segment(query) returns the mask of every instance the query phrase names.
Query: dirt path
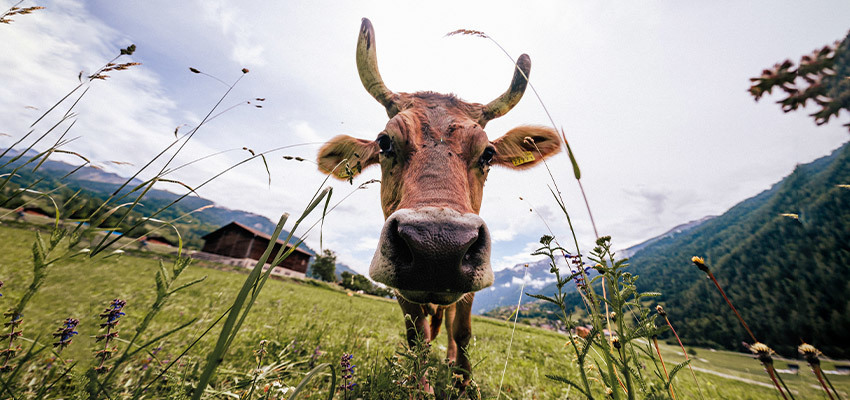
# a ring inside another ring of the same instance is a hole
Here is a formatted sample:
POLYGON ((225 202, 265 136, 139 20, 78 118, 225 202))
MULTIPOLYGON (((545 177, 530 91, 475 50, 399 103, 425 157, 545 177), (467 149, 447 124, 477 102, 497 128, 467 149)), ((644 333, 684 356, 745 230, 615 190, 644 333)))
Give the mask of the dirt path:
POLYGON ((725 378, 735 380, 746 383, 765 387, 775 389, 774 385, 767 383, 757 381, 732 375, 708 369, 692 366, 693 370, 714 375, 725 378))

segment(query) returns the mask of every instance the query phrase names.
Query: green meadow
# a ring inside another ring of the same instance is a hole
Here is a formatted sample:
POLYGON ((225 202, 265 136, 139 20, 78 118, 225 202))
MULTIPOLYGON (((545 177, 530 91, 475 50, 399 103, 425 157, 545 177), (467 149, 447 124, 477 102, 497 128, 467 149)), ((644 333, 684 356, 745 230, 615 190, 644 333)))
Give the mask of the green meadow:
MULTIPOLYGON (((206 392, 208 398, 245 398, 250 388, 245 383, 258 375, 254 398, 287 398, 283 392, 296 386, 314 366, 327 362, 339 371, 339 358, 345 353, 353 355, 355 389, 351 392, 337 392, 335 398, 403 398, 400 379, 410 373, 403 336, 403 318, 395 301, 347 292, 337 286, 313 281, 272 280, 266 285, 206 392), (259 358, 256 351, 265 339, 266 356, 259 358)), ((23 347, 35 340, 44 345, 54 340, 51 335, 67 317, 79 318, 78 335, 59 357, 67 362, 53 361, 53 366, 78 362, 62 383, 54 388, 56 397, 78 397, 86 384, 84 372, 97 364, 93 353, 103 347, 94 337, 101 333, 99 313, 115 298, 126 300, 116 345, 120 351, 155 298, 154 276, 160 260, 169 265, 173 258, 164 247, 142 252, 133 250, 95 262, 78 257, 52 265, 45 282, 24 312, 23 347)), ((154 345, 162 350, 145 352, 127 363, 117 378, 119 387, 131 389, 150 378, 202 335, 201 339, 155 384, 147 398, 188 396, 197 378, 198 368, 212 348, 220 325, 213 326, 211 334, 201 335, 228 308, 247 275, 247 270, 229 270, 221 265, 195 261, 179 280, 207 279, 175 295, 144 334, 147 339, 194 320, 188 327, 154 345)), ((552 373, 577 379, 575 356, 564 335, 520 324, 512 334, 512 324, 491 318, 474 317, 471 353, 474 367, 473 376, 483 398, 495 398, 504 371, 503 396, 518 399, 579 398, 578 393, 544 376, 552 373)), ((759 363, 747 354, 697 348, 693 364, 705 398, 752 399, 779 398, 759 363)), ((31 249, 37 226, 5 221, 0 227, 0 271, 4 308, 13 306, 32 280, 31 249)), ((825 398, 803 360, 792 360, 800 368, 798 373, 782 375, 799 400, 825 398)), ((429 358, 436 367, 428 375, 436 387, 446 369, 443 361, 446 337, 443 332, 432 345, 429 358)), ((700 398, 689 372, 682 369, 673 382, 677 399, 700 398)), ((51 361, 47 350, 28 361, 26 375, 33 382, 43 378, 51 361)), ((310 381, 306 394, 308 398, 326 398, 330 376, 327 370, 310 381)), ((679 347, 662 344, 662 354, 669 368, 684 360, 679 347)), ((850 376, 831 375, 832 382, 845 397, 850 390, 850 376)), ((642 373, 653 374, 654 365, 645 362, 642 373)), ((777 370, 787 369, 787 361, 776 360, 777 370)), ((832 362, 823 362, 826 372, 834 369, 832 362)), ((594 388, 602 398, 602 387, 596 382, 594 388)))

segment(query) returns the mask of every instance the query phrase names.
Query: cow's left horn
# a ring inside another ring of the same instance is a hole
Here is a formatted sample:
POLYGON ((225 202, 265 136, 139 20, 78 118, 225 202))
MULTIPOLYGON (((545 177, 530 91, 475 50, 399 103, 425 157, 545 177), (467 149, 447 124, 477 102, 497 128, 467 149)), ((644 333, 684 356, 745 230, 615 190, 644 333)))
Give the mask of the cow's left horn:
POLYGON ((385 107, 390 118, 396 115, 399 111, 396 103, 396 94, 389 90, 384 83, 379 72, 377 63, 375 37, 374 30, 370 21, 368 18, 363 18, 359 34, 356 52, 356 59, 359 75, 362 83, 366 90, 380 103, 385 107))
POLYGON ((488 121, 499 117, 510 111, 521 99, 527 86, 530 73, 531 63, 530 58, 527 54, 523 54, 517 59, 516 67, 510 87, 501 96, 484 106, 481 116, 478 121, 480 126, 484 127, 488 121))

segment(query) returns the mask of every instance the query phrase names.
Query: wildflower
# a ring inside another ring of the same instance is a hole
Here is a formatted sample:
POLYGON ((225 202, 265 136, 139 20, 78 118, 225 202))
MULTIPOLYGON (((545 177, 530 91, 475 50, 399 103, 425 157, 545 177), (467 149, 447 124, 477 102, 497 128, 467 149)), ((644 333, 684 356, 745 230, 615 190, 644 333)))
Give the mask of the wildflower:
POLYGON ((100 325, 101 328, 108 327, 113 327, 117 325, 119 321, 120 317, 126 315, 121 311, 126 304, 126 301, 118 299, 116 299, 111 302, 110 306, 105 309, 104 312, 98 316, 103 319, 105 318, 106 322, 100 325))
POLYGON ((9 363, 10 359, 14 357, 21 348, 22 347, 14 345, 14 341, 22 335, 22 330, 15 330, 19 327, 23 320, 23 315, 14 311, 5 312, 3 315, 11 320, 3 325, 10 328, 8 333, 0 335, 0 338, 4 339, 8 339, 8 347, 0 351, 0 357, 4 358, 2 367, 0 365, 0 372, 12 371, 12 367, 9 363))
POLYGON ((666 312, 661 305, 657 305, 656 308, 656 312, 661 316, 666 318, 667 317, 667 313, 666 312))
POLYGON ((53 347, 59 347, 58 352, 60 352, 72 342, 73 336, 79 334, 75 329, 79 322, 79 319, 68 318, 63 322, 63 326, 57 329, 57 331, 52 335, 59 338, 58 342, 53 343, 53 347))
MULTIPOLYGON (((756 357, 763 365, 768 375, 771 379, 782 397, 787 400, 787 399, 781 387, 785 385, 780 376, 777 374, 773 364, 772 355, 776 353, 764 343, 756 342, 751 345, 744 344, 756 357)), ((787 386, 784 390, 788 391, 787 386)))
POLYGON ((756 355, 759 360, 764 363, 772 363, 772 359, 771 355, 776 353, 770 348, 765 344, 757 342, 752 345, 749 345, 748 348, 752 353, 756 355))
POLYGON ((809 364, 819 364, 819 360, 818 358, 822 353, 812 345, 806 343, 802 343, 798 348, 798 352, 806 359, 809 364))
POLYGON ((702 257, 694 256, 691 260, 700 270, 706 273, 710 272, 709 271, 708 267, 705 265, 705 261, 702 257))
POLYGON ((618 337, 615 337, 611 339, 611 342, 614 347, 619 350, 621 347, 622 346, 618 337))
POLYGON ((823 354, 811 344, 803 343, 798 347, 798 351, 804 358, 810 366, 821 386, 831 400, 834 398, 829 389, 831 388, 838 398, 838 393, 833 386, 826 375, 823 372, 820 366, 819 356, 823 354))
POLYGON ((121 311, 126 304, 126 300, 114 299, 110 304, 98 317, 107 321, 100 324, 101 329, 106 328, 106 333, 96 336, 96 342, 104 341, 104 348, 95 352, 95 357, 100 359, 99 365, 93 369, 99 373, 108 371, 108 367, 104 365, 105 361, 111 358, 113 353, 117 351, 117 347, 109 348, 110 342, 119 336, 119 332, 113 330, 117 325, 121 317, 126 314, 121 311))
POLYGON ((354 371, 355 365, 351 364, 352 354, 344 353, 341 358, 340 365, 342 369, 342 374, 341 378, 344 382, 340 385, 339 389, 345 391, 351 391, 356 386, 356 382, 354 380, 354 371))

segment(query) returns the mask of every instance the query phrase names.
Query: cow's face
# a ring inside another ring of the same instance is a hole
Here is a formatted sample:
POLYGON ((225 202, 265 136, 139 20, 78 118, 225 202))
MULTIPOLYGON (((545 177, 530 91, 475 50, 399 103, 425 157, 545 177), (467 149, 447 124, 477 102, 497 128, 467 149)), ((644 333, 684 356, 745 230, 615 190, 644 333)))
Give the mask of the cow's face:
MULTIPOLYGON (((491 166, 495 165, 518 169, 527 168, 559 150, 560 141, 556 132, 546 127, 524 126, 513 129, 495 141, 489 140, 484 130, 487 121, 504 114, 518 102, 527 82, 521 73, 517 72, 509 90, 503 96, 487 105, 465 102, 453 96, 426 92, 411 94, 389 92, 380 80, 374 57, 374 34, 369 20, 364 20, 358 44, 358 64, 364 85, 387 109, 391 119, 374 140, 355 139, 349 136, 337 136, 319 150, 319 168, 344 180, 374 164, 380 164, 382 172, 381 199, 385 220, 378 246, 370 267, 370 275, 374 279, 396 289, 407 300, 417 303, 451 304, 468 292, 473 292, 490 286, 494 279, 490 264, 490 240, 487 226, 479 216, 484 184, 491 166)), ((518 63, 527 77, 530 67, 528 57, 523 55, 518 63)))

